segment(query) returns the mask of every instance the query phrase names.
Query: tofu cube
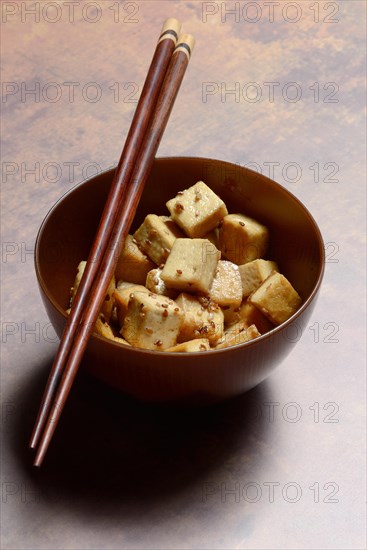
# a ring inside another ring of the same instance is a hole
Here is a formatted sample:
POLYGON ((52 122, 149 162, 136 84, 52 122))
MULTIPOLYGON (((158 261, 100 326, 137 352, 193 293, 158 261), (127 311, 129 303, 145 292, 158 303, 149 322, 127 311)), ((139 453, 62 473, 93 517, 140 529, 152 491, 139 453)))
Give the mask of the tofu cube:
POLYGON ((233 324, 239 320, 239 316, 238 313, 240 309, 240 306, 232 307, 234 306, 223 306, 221 307, 224 317, 224 321, 225 325, 233 324))
POLYGON ((126 340, 121 337, 115 336, 114 339, 114 341, 128 346, 131 346, 131 344, 129 344, 126 340))
POLYGON ((178 344, 177 345, 167 349, 166 351, 173 352, 200 352, 210 350, 210 345, 208 339, 196 339, 192 340, 178 344))
POLYGON ((154 293, 161 295, 166 296, 172 299, 175 299, 179 293, 176 290, 167 288, 162 278, 161 279, 162 268, 157 268, 151 270, 147 275, 145 285, 147 289, 154 293))
POLYGON ((176 345, 178 336, 183 319, 183 312, 175 302, 169 299, 150 292, 133 292, 129 300, 128 309, 121 331, 121 335, 133 346, 146 349, 161 351, 176 345))
POLYGON ((147 293, 150 291, 141 285, 135 285, 131 283, 124 282, 120 281, 113 295, 115 301, 117 317, 120 328, 123 326, 123 323, 128 310, 128 306, 130 299, 131 295, 135 292, 143 292, 147 293))
POLYGON ((231 262, 219 260, 217 266, 216 272, 209 292, 209 296, 213 302, 216 302, 219 306, 239 307, 242 301, 242 284, 238 266, 231 262))
MULTIPOLYGON (((105 338, 127 345, 131 346, 127 341, 122 338, 115 335, 110 325, 105 321, 103 316, 99 316, 96 322, 94 330, 95 333, 105 338)), ((70 312, 70 308, 66 311, 69 316, 70 312)))
POLYGON ((184 236, 172 219, 166 216, 158 216, 154 214, 148 214, 143 223, 134 234, 134 237, 139 246, 149 257, 155 264, 159 265, 164 264, 176 239, 184 236))
POLYGON ((215 274, 218 262, 220 258, 220 252, 206 239, 200 239, 178 238, 174 243, 172 249, 162 270, 161 277, 168 288, 172 288, 182 291, 208 293, 215 274))
POLYGON ((70 291, 71 299, 71 305, 75 297, 81 281, 87 262, 86 261, 82 261, 78 264, 77 269, 77 271, 73 285, 70 291))
POLYGON ((167 207, 170 212, 173 219, 177 224, 189 237, 194 238, 204 237, 205 234, 213 230, 228 212, 225 204, 204 182, 200 181, 191 187, 178 193, 176 197, 170 200, 166 203, 167 207))
POLYGON ((103 318, 99 317, 98 318, 96 322, 94 332, 95 332, 99 335, 104 337, 108 339, 114 340, 115 336, 110 326, 103 318))
POLYGON ((257 259, 239 266, 239 271, 241 278, 242 283, 243 297, 248 297, 252 292, 258 288, 265 279, 274 271, 278 271, 278 267, 275 261, 269 261, 261 259, 257 259))
POLYGON ((277 325, 281 324, 293 315, 300 306, 302 302, 301 298, 288 280, 282 274, 275 272, 268 277, 254 293, 249 296, 249 302, 255 306, 271 321, 277 325))
POLYGON ((176 300, 176 303, 184 313, 184 317, 178 338, 178 342, 184 342, 198 338, 205 338, 209 340, 210 344, 215 345, 222 337, 223 333, 224 321, 223 314, 220 308, 208 298, 199 298, 186 293, 181 293, 176 300))
POLYGON ((209 232, 204 235, 203 238, 207 239, 219 250, 220 247, 219 242, 219 229, 217 226, 216 228, 209 232))
POLYGON ((229 260, 238 265, 241 265, 256 259, 261 258, 265 255, 268 243, 268 231, 266 227, 255 220, 242 214, 230 214, 224 218, 219 231, 219 237, 220 249, 223 255, 229 260))
POLYGON ((238 323, 243 323, 248 326, 255 324, 261 335, 273 329, 274 327, 273 323, 266 317, 265 317, 261 311, 252 304, 246 300, 245 300, 238 309, 232 309, 230 317, 229 312, 224 311, 224 316, 225 322, 231 325, 238 323))
POLYGON ((118 261, 115 271, 116 281, 121 279, 128 282, 144 285, 146 280, 147 273, 156 266, 146 255, 146 254, 142 252, 138 246, 137 242, 132 235, 128 235, 118 261))
POLYGON ((108 287, 105 299, 102 305, 101 312, 104 316, 107 322, 108 321, 109 321, 111 317, 114 306, 114 301, 113 296, 116 286, 115 281, 115 277, 114 275, 110 282, 108 287))
MULTIPOLYGON (((105 299, 103 303, 101 308, 101 312, 104 316, 107 323, 110 319, 114 305, 113 294, 116 288, 115 281, 115 276, 113 276, 108 287, 105 299)), ((84 272, 87 262, 85 261, 81 261, 78 266, 77 270, 77 274, 72 288, 71 289, 71 306, 76 294, 84 272)))
POLYGON ((214 349, 221 349, 246 342, 251 340, 261 335, 256 326, 254 325, 248 326, 245 324, 240 325, 231 327, 226 330, 221 341, 214 349))

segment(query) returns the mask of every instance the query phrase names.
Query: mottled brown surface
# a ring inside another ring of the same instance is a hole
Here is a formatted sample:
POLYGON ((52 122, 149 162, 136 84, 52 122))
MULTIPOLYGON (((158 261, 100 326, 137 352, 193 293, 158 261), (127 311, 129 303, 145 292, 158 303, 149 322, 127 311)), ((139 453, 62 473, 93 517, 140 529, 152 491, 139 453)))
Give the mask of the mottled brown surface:
POLYGON ((270 23, 267 3, 258 2, 257 22, 254 3, 238 2, 238 14, 224 14, 235 2, 121 1, 117 18, 117 1, 75 2, 73 23, 67 2, 39 2, 39 21, 26 12, 35 2, 1 2, 2 18, 2 293, 2 545, 3 549, 168 548, 335 549, 364 547, 364 403, 364 263, 363 246, 365 179, 364 93, 365 5, 363 1, 319 2, 319 22, 314 1, 280 2, 270 23), (168 16, 179 17, 198 42, 158 154, 162 155, 199 155, 225 159, 269 173, 304 202, 318 222, 327 245, 328 262, 322 291, 312 320, 297 346, 274 375, 246 396, 217 408, 194 412, 164 411, 140 406, 80 375, 42 472, 32 473, 26 445, 56 344, 36 287, 32 256, 36 234, 43 217, 59 196, 84 178, 117 162, 139 90, 163 19, 168 16), (65 457, 64 469, 55 470, 56 458, 65 457), (39 86, 36 96, 23 92, 39 86), (97 89, 102 94, 98 101, 91 102, 97 89), (275 86, 273 102, 268 99, 271 86, 275 86), (263 95, 253 102, 255 90, 263 95))

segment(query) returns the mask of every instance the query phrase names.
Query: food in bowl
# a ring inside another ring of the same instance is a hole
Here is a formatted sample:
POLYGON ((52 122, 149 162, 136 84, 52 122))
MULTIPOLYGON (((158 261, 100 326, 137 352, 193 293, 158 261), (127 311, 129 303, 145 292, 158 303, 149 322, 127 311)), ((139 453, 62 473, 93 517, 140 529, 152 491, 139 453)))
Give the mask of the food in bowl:
MULTIPOLYGON (((222 199, 201 180, 165 203, 171 216, 148 214, 138 229, 127 238, 95 327, 97 334, 126 345, 149 350, 176 352, 197 352, 221 349, 257 338, 290 318, 300 307, 302 299, 287 278, 281 274, 275 261, 266 259, 270 235, 267 227, 245 214, 229 214, 226 206, 222 199)), ((71 290, 71 303, 76 292, 86 265, 84 261, 79 264, 74 284, 71 290)))
MULTIPOLYGON (((133 235, 148 214, 167 215, 165 204, 181 190, 202 180, 222 199, 230 213, 242 211, 268 228, 270 236, 266 258, 276 260, 279 268, 302 298, 302 304, 294 315, 284 323, 275 327, 266 319, 272 329, 261 328, 257 317, 255 323, 262 335, 243 344, 188 353, 148 350, 120 343, 94 333, 88 342, 82 364, 84 370, 102 382, 111 386, 125 394, 149 403, 182 403, 186 405, 215 403, 241 394, 253 388, 267 378, 297 346, 308 326, 320 295, 325 263, 324 243, 318 226, 311 213, 292 193, 274 181, 247 168, 221 160, 196 157, 156 158, 130 229, 133 235)), ((40 227, 35 246, 35 268, 41 296, 49 318, 60 338, 63 333, 69 299, 68 291, 74 279, 76 267, 81 259, 87 257, 116 171, 112 169, 95 176, 69 190, 50 210, 40 227)), ((251 305, 253 316, 260 310, 251 305)), ((215 235, 216 231, 207 234, 208 241, 215 235)), ((113 323, 116 310, 111 317, 113 323)), ((243 308, 249 309, 244 301, 243 308)))

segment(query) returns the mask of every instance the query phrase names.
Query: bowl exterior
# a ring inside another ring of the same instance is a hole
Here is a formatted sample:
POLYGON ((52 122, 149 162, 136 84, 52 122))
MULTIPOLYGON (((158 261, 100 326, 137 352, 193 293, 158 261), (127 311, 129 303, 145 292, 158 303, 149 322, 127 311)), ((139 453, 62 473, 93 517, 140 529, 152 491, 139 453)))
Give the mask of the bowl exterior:
MULTIPOLYGON (((177 403, 198 405, 218 402, 241 394, 251 389, 263 381, 281 362, 291 351, 302 335, 315 305, 316 299, 293 323, 289 324, 286 331, 276 331, 265 336, 247 345, 240 345, 213 353, 190 354, 190 359, 187 354, 137 353, 134 349, 119 345, 113 346, 105 339, 95 335, 91 337, 81 366, 101 381, 127 394, 145 402, 158 403, 177 403)), ((56 310, 41 290, 46 311, 59 337, 61 337, 66 318, 56 310)))
MULTIPOLYGON (((290 193, 274 182, 250 170, 217 160, 192 158, 169 158, 156 160, 136 215, 136 227, 149 212, 165 214, 165 202, 180 190, 202 179, 223 198, 231 212, 245 212, 269 226, 271 236, 269 259, 276 258, 283 272, 305 300, 299 311, 283 325, 253 341, 222 350, 189 354, 177 354, 140 350, 109 341, 95 335, 90 339, 82 364, 85 369, 102 381, 141 400, 152 402, 178 402, 202 403, 219 401, 245 392, 264 380, 298 342, 314 308, 324 269, 324 251, 321 235, 314 220, 302 204, 290 193)), ((41 295, 49 317, 57 333, 61 336, 66 317, 65 310, 68 305, 68 290, 72 284, 78 262, 86 257, 115 171, 110 170, 76 187, 64 196, 51 210, 43 222, 37 238, 35 264, 41 295)))

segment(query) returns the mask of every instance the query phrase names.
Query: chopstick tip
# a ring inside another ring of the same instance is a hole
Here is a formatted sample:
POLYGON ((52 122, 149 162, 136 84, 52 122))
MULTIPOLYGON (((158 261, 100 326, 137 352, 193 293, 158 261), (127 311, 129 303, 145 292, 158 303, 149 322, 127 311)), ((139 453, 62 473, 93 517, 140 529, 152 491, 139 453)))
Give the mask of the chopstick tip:
POLYGON ((33 468, 37 470, 39 470, 42 464, 43 460, 43 455, 41 456, 38 452, 33 462, 33 468))

